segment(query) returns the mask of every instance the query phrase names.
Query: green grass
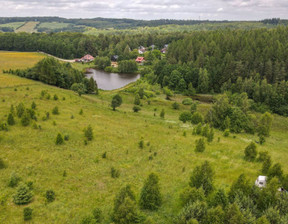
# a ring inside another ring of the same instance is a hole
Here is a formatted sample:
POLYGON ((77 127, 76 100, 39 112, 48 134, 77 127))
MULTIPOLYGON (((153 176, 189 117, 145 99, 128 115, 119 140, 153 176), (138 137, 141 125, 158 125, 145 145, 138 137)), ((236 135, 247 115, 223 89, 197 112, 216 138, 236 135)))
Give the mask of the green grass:
POLYGON ((15 30, 24 24, 24 22, 14 22, 12 23, 0 24, 0 27, 10 27, 14 29, 15 30))
MULTIPOLYGON (((28 205, 33 209, 33 223, 79 223, 83 216, 90 214, 93 208, 99 207, 103 210, 106 224, 111 223, 109 217, 113 208, 113 200, 120 187, 130 183, 138 198, 144 181, 151 171, 159 174, 161 189, 164 199, 163 205, 158 212, 147 214, 152 216, 157 224, 171 223, 172 217, 179 212, 179 205, 178 200, 180 191, 188 185, 190 174, 194 167, 206 160, 210 161, 216 173, 215 185, 227 188, 241 173, 245 173, 252 183, 260 173, 261 164, 243 161, 244 149, 256 136, 241 133, 224 139, 221 132, 216 131, 214 141, 207 146, 204 153, 194 153, 195 141, 199 136, 192 136, 192 125, 178 122, 178 117, 181 111, 189 110, 189 106, 181 105, 180 110, 173 110, 171 105, 173 101, 166 101, 164 95, 159 95, 151 100, 151 106, 144 99, 142 110, 138 113, 132 113, 134 96, 124 88, 119 92, 123 98, 123 105, 114 112, 109 106, 112 98, 118 91, 101 91, 99 96, 87 95, 80 97, 72 91, 61 89, 11 75, 0 73, 0 80, 10 80, 9 85, 5 82, 0 82, 0 120, 5 121, 11 105, 15 106, 22 101, 29 108, 33 100, 37 105, 37 124, 42 126, 42 130, 33 129, 31 125, 27 127, 22 127, 18 118, 15 126, 10 127, 8 132, 0 131, 0 156, 9 167, 0 171, 0 223, 23 223, 23 206, 16 206, 12 201, 12 197, 16 190, 7 186, 11 172, 17 172, 21 177, 23 182, 34 181, 34 201, 28 205), (94 131, 94 140, 85 146, 83 129, 90 124, 94 131), (70 135, 70 140, 61 146, 56 146, 55 142, 58 132, 70 135), (56 200, 48 205, 45 201, 45 191, 52 189, 56 192, 56 200), (112 166, 120 170, 120 177, 116 179, 111 179, 110 170, 112 166), (41 90, 47 90, 52 99, 40 99, 41 90), (52 110, 55 106, 59 107, 60 115, 52 115, 52 110), (41 119, 49 110, 51 118, 45 122, 41 119), (139 149, 138 144, 142 137, 145 143, 144 149, 139 149), (159 117, 161 109, 165 109, 165 120, 159 117), (58 94, 59 101, 53 100, 53 94, 58 94), (103 152, 107 152, 107 159, 102 159, 103 152), (67 171, 67 177, 63 177, 63 171, 67 171), (183 131, 187 131, 187 136, 183 137, 183 131), (79 115, 80 109, 84 111, 83 115, 79 115), (153 160, 147 159, 153 154, 153 160), (155 117, 153 109, 157 108, 155 117), (220 143, 216 141, 220 136, 220 143), (75 119, 70 119, 73 114, 75 119), (185 166, 185 172, 181 171, 185 166), (55 120, 56 126, 52 125, 55 120)), ((275 115, 271 136, 263 146, 258 146, 259 151, 269 150, 274 162, 280 162, 287 172, 288 119, 275 115)), ((14 69, 24 67, 20 56, 16 61, 12 57, 7 62, 5 69, 10 66, 14 69)), ((200 112, 205 113, 212 105, 203 103, 197 107, 200 112)), ((23 62, 29 56, 41 59, 41 55, 33 53, 24 53, 23 62)), ((183 97, 177 95, 172 99, 181 102, 183 97)))
POLYGON ((35 30, 37 24, 39 24, 39 22, 29 21, 31 22, 27 22, 22 26, 16 30, 14 31, 17 33, 21 32, 25 32, 30 33, 37 32, 36 28, 35 30))

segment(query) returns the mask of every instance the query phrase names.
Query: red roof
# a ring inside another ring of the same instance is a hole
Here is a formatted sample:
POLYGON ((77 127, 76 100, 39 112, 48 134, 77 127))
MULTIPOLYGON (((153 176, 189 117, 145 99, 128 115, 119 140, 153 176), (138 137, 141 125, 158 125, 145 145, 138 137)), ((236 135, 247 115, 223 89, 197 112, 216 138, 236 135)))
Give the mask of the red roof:
POLYGON ((144 57, 137 57, 136 62, 143 62, 144 61, 144 57))
POLYGON ((94 60, 94 57, 89 54, 86 55, 80 59, 84 60, 94 60))

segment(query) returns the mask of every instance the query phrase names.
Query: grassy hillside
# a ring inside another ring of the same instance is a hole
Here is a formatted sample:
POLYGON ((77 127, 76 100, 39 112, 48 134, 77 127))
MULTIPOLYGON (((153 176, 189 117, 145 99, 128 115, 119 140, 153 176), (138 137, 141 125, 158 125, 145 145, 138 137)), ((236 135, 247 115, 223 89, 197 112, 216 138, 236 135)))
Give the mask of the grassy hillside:
MULTIPOLYGON (((35 129, 31 125, 27 127, 21 126, 20 120, 16 118, 16 126, 9 126, 8 132, 0 131, 0 156, 7 165, 7 169, 0 169, 0 223, 23 223, 23 206, 16 206, 12 199, 16 189, 7 186, 11 175, 14 171, 20 176, 22 182, 33 181, 34 191, 33 202, 28 205, 33 209, 33 223, 79 223, 84 215, 90 214, 93 208, 98 207, 104 211, 105 223, 111 223, 109 218, 113 208, 113 198, 120 188, 129 182, 138 197, 144 181, 150 172, 158 173, 164 200, 163 206, 158 212, 145 214, 152 217, 157 224, 171 223, 172 217, 179 212, 180 207, 178 202, 179 194, 183 188, 187 186, 192 169, 206 160, 210 161, 216 173, 216 185, 227 189, 231 184, 241 173, 245 173, 252 183, 260 173, 261 163, 249 163, 243 159, 243 151, 250 141, 258 137, 241 133, 224 139, 221 132, 216 131, 214 141, 208 145, 205 152, 200 154, 194 152, 195 141, 199 136, 192 136, 192 126, 188 124, 183 125, 178 119, 180 113, 185 110, 189 110, 189 106, 181 105, 180 112, 171 108, 172 101, 167 101, 161 94, 151 100, 150 106, 144 99, 142 110, 138 113, 132 113, 134 97, 126 88, 119 90, 124 102, 115 112, 109 106, 113 95, 119 91, 101 91, 99 96, 87 95, 80 97, 73 92, 46 85, 41 83, 2 73, 3 69, 11 69, 30 67, 44 56, 34 53, 0 52, 0 121, 6 121, 11 105, 17 106, 21 101, 28 109, 34 100, 37 106, 37 125, 41 125, 41 130, 35 129), (83 131, 90 123, 94 131, 94 140, 85 145, 83 131), (52 189, 56 192, 56 200, 48 205, 45 200, 45 192, 52 189), (64 145, 56 146, 55 140, 58 133, 69 136, 69 140, 64 145), (111 166, 120 170, 120 177, 116 179, 111 178, 110 172, 111 166), (51 99, 40 99, 41 90, 46 90, 51 95, 51 99), (52 110, 55 106, 59 107, 60 115, 53 115, 52 110), (138 144, 142 138, 145 144, 144 149, 139 149, 138 144), (165 119, 160 118, 159 114, 162 109, 166 111, 165 119), (46 112, 50 112, 50 119, 43 121, 46 112), (103 152, 107 152, 107 159, 102 158, 103 152), (55 94, 60 98, 56 101, 52 100, 55 94), (68 176, 62 176, 65 170, 68 176), (188 136, 182 135, 185 130, 188 136), (82 108, 83 114, 78 114, 82 108)), ((271 136, 263 146, 258 146, 259 151, 269 151, 273 160, 281 163, 285 171, 288 171, 287 157, 288 133, 288 119, 275 115, 271 136)), ((203 114, 210 108, 210 104, 200 104, 198 110, 203 114)), ((172 99, 181 102, 183 97, 177 96, 172 99)))
POLYGON ((37 31, 36 29, 36 25, 40 23, 38 22, 28 21, 30 22, 27 22, 22 26, 18 28, 15 32, 17 33, 22 32, 32 33, 37 31))

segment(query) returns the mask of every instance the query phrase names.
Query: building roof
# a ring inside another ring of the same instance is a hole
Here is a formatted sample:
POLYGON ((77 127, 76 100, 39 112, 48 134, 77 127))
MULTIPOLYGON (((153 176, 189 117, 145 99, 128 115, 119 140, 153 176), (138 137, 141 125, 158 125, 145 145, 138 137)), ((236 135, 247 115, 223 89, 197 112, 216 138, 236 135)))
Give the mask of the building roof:
POLYGON ((140 62, 144 61, 144 57, 137 57, 136 60, 136 62, 140 62))
POLYGON ((94 60, 94 57, 89 54, 86 55, 80 59, 84 60, 94 60))

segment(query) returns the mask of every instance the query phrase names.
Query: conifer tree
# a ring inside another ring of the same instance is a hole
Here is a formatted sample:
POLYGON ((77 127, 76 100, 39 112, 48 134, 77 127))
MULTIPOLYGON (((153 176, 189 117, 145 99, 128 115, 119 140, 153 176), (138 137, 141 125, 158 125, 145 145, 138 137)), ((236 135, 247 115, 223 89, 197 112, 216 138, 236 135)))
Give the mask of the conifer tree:
POLYGON ((17 205, 22 205, 30 203, 32 200, 33 195, 31 191, 27 185, 23 184, 19 186, 16 193, 13 197, 13 202, 17 205))
POLYGON ((9 113, 7 120, 8 125, 10 125, 11 126, 15 124, 15 122, 14 117, 12 113, 9 113))
POLYGON ((90 141, 93 139, 93 130, 91 125, 89 125, 85 130, 85 136, 89 142, 90 141))
POLYGON ((136 105, 140 105, 141 101, 140 103, 140 98, 139 94, 136 94, 134 100, 134 104, 136 105))
POLYGON ((62 145, 64 142, 63 137, 59 132, 56 138, 56 145, 62 145))
POLYGON ((28 126, 30 123, 31 118, 29 112, 26 110, 25 110, 22 116, 21 121, 22 126, 28 126))
POLYGON ((244 158, 249 161, 253 161, 255 160, 257 156, 257 152, 256 148, 257 148, 256 144, 253 142, 251 142, 245 149, 245 156, 244 158))
POLYGON ((201 138, 195 141, 196 143, 196 145, 195 152, 204 152, 205 150, 205 142, 204 138, 201 138))
POLYGON ((148 178, 145 182, 141 192, 140 198, 140 202, 139 203, 141 208, 144 209, 152 210, 156 210, 161 206, 162 202, 162 197, 160 191, 159 183, 159 179, 157 175, 153 173, 151 173, 148 178))

